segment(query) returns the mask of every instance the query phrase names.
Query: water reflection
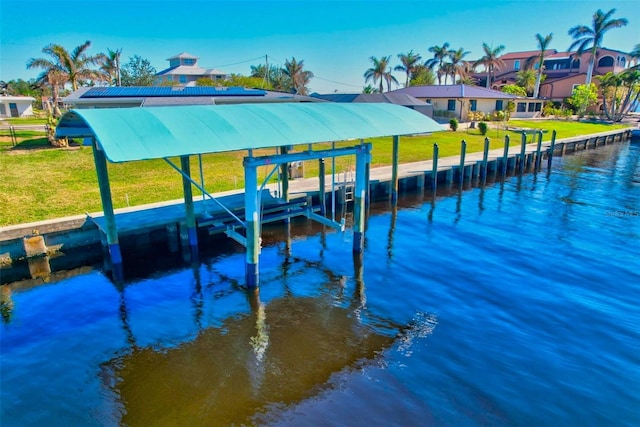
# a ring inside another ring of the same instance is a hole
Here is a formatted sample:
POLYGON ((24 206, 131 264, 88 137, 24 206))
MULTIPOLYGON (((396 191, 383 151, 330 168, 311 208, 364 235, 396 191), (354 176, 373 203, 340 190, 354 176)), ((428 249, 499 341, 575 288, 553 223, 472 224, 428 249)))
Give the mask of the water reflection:
MULTIPOLYGON (((343 299, 345 284, 334 272, 327 272, 320 263, 306 262, 305 268, 320 269, 327 282, 321 285, 322 292, 316 296, 294 296, 290 291, 268 302, 261 301, 259 289, 245 291, 250 311, 226 318, 219 327, 200 329, 194 340, 169 349, 137 346, 128 320, 124 289, 121 293, 121 319, 130 347, 126 352, 103 364, 101 372, 103 385, 112 393, 115 407, 121 407, 121 423, 128 425, 174 425, 194 422, 207 425, 224 425, 249 423, 252 416, 273 404, 289 405, 316 394, 323 388, 333 373, 373 360, 383 350, 391 345, 402 330, 407 328, 367 312, 362 254, 353 254, 353 295, 343 299)), ((196 274, 194 297, 195 312, 199 313, 200 283, 196 274)))

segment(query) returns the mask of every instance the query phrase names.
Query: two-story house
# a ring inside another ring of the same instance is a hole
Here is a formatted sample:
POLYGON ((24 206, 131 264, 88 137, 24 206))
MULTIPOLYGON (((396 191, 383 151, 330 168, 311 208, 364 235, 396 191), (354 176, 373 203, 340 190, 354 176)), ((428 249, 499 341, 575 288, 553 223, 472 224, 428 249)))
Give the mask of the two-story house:
POLYGON ((197 79, 206 78, 216 81, 228 78, 228 74, 220 70, 211 68, 209 69, 201 68, 197 63, 199 58, 186 52, 168 58, 169 64, 169 68, 159 72, 155 75, 156 79, 156 85, 168 84, 182 86, 194 86, 197 79))
MULTIPOLYGON (((541 83, 539 97, 556 101, 560 101, 571 96, 574 88, 578 85, 585 83, 589 63, 590 53, 584 53, 579 57, 576 52, 558 52, 555 48, 545 52, 544 67, 545 80, 541 83)), ((505 65, 496 70, 492 88, 499 89, 505 85, 514 84, 518 71, 528 68, 538 69, 538 60, 539 50, 529 51, 508 53, 500 57, 505 65)), ((607 48, 600 48, 597 52, 597 58, 593 72, 594 76, 603 75, 609 72, 619 73, 633 65, 631 56, 627 53, 607 48)), ((486 84, 487 73, 477 73, 473 76, 478 80, 478 85, 482 86, 486 84)), ((597 84, 597 79, 592 80, 597 84)))

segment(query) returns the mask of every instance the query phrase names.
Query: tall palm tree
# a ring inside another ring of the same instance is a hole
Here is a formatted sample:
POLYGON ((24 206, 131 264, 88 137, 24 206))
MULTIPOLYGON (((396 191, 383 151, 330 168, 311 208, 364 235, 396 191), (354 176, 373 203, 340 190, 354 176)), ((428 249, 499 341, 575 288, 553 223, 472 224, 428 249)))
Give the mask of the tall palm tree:
POLYGON ((373 56, 370 57, 370 61, 372 62, 373 66, 364 72, 365 83, 372 81, 374 85, 379 81, 379 92, 383 94, 384 90, 383 82, 387 82, 387 86, 389 91, 392 83, 398 84, 397 79, 392 75, 390 70, 388 69, 391 56, 384 56, 379 59, 373 56))
POLYGON ((396 66, 394 69, 396 71, 401 71, 406 73, 405 87, 409 87, 411 77, 416 67, 421 59, 421 55, 413 53, 413 49, 407 53, 401 53, 397 55, 401 62, 401 65, 396 66))
POLYGON ((107 54, 101 54, 97 55, 100 66, 99 68, 108 80, 109 85, 121 86, 121 79, 120 58, 122 49, 117 49, 113 51, 108 48, 107 50, 107 54))
POLYGON ((433 46, 428 49, 429 52, 433 53, 433 57, 425 62, 425 66, 433 70, 437 65, 438 69, 437 74, 438 81, 438 85, 441 85, 441 78, 444 74, 445 78, 445 85, 446 83, 446 73, 442 69, 446 59, 449 55, 449 43, 445 42, 442 46, 433 46))
POLYGON ((476 61, 475 66, 483 65, 487 71, 487 75, 486 88, 490 88, 495 74, 495 70, 498 70, 505 65, 504 61, 500 57, 501 53, 504 51, 505 47, 504 45, 500 45, 495 48, 490 47, 487 43, 483 43, 482 48, 483 46, 484 56, 480 58, 480 60, 476 61))
POLYGON ((308 95, 308 90, 307 86, 314 75, 311 71, 304 70, 304 60, 296 61, 295 57, 292 57, 292 61, 286 60, 282 71, 290 80, 292 88, 296 94, 303 95, 308 95))
POLYGON ((538 99, 540 85, 542 77, 544 65, 545 54, 553 37, 553 32, 544 37, 537 33, 535 37, 537 41, 539 50, 540 50, 539 55, 536 57, 538 66, 537 73, 534 90, 533 91, 533 97, 538 99))
POLYGON ((633 49, 630 53, 631 58, 635 60, 635 64, 632 68, 636 69, 640 69, 640 43, 635 45, 633 49))
POLYGON ((605 13, 599 9, 594 14, 592 20, 592 26, 578 25, 573 27, 568 31, 568 35, 574 39, 568 50, 570 51, 577 47, 577 54, 581 55, 586 52, 590 52, 590 57, 585 84, 589 85, 591 82, 597 54, 597 51, 602 45, 604 34, 611 29, 625 26, 629 23, 626 18, 611 19, 612 15, 615 13, 616 9, 612 9, 605 13))
POLYGON ((456 85, 456 75, 459 75, 461 78, 464 77, 465 72, 469 67, 469 63, 463 59, 471 52, 465 51, 462 47, 457 50, 453 50, 449 52, 450 66, 450 71, 452 78, 452 83, 456 85))

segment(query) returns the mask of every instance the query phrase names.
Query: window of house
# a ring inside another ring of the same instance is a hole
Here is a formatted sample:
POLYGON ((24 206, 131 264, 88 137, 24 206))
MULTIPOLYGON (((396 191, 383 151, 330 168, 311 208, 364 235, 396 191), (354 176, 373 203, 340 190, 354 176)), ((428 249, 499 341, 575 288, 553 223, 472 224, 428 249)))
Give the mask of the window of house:
POLYGON ((536 103, 528 103, 528 110, 526 111, 530 112, 534 112, 535 104, 536 103))
POLYGON ((187 82, 187 80, 186 75, 180 75, 179 78, 179 82, 182 84, 187 82))
POLYGON ((536 62, 534 65, 534 70, 538 70, 539 68, 539 62, 536 62))
POLYGON ((183 63, 185 64, 183 65, 194 65, 195 63, 195 59, 184 59, 183 63))
POLYGON ((430 99, 426 99, 426 103, 432 104, 432 100, 430 99))
POLYGON ((620 66, 624 68, 626 68, 626 59, 625 57, 621 57, 620 60, 620 66))
POLYGON ((519 70, 520 68, 520 60, 515 60, 514 63, 514 70, 519 70))
POLYGON ((535 102, 535 112, 540 112, 541 110, 542 103, 541 102, 537 102, 536 104, 535 102))
POLYGON ((614 64, 614 58, 610 56, 605 56, 598 61, 598 67, 612 67, 614 64))
POLYGON ((450 111, 455 111, 456 109, 456 104, 455 100, 451 99, 449 99, 447 105, 447 110, 450 111))
POLYGON ((470 111, 477 111, 477 100, 470 100, 470 111))
POLYGON ((496 100, 495 106, 495 110, 500 111, 504 110, 503 109, 503 100, 496 100))
POLYGON ((5 105, 0 103, 0 116, 2 116, 6 115, 6 110, 5 105))
POLYGON ((517 105, 517 112, 526 112, 526 103, 522 102, 518 102, 517 105))
POLYGON ((578 88, 579 84, 573 84, 572 87, 572 94, 573 92, 576 88, 577 86, 578 88))

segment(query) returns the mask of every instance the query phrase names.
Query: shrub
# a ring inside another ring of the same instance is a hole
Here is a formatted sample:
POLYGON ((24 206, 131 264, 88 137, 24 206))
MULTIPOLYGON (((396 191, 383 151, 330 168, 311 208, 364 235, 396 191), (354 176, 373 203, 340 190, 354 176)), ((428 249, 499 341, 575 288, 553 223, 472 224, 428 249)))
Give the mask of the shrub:
POLYGON ((452 118, 449 122, 450 128, 452 131, 456 131, 458 127, 458 120, 454 118, 452 118))
POLYGON ((488 126, 486 122, 483 121, 478 123, 478 128, 482 136, 486 135, 488 130, 488 126))

